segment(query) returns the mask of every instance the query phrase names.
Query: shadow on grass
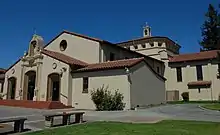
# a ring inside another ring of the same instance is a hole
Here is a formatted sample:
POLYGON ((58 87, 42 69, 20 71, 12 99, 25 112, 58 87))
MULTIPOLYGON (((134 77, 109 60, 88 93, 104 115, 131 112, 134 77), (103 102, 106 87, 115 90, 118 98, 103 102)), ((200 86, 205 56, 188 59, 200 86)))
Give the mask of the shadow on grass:
MULTIPOLYGON (((8 131, 0 133, 0 135, 4 135, 13 134, 17 134, 19 132, 11 131, 8 131)), ((31 129, 25 129, 21 132, 19 133, 21 133, 29 131, 31 131, 31 129)))
MULTIPOLYGON (((57 127, 68 126, 66 124, 56 124, 51 127, 54 128, 52 127, 57 127)), ((72 122, 68 125, 80 124, 81 123, 74 122, 72 122)), ((84 120, 82 123, 86 123, 87 121, 84 120)))

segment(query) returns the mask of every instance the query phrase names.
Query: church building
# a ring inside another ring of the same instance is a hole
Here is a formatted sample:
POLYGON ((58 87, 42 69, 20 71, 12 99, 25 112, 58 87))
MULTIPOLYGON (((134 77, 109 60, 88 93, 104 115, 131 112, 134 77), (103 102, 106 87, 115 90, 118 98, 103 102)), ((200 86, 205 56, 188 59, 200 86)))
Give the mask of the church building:
MULTIPOLYGON (((125 110, 140 106, 145 106, 155 104, 166 103, 165 84, 166 79, 162 76, 165 69, 164 62, 162 61, 128 49, 106 41, 67 31, 63 31, 46 44, 41 36, 35 34, 30 41, 28 51, 12 65, 4 71, 4 80, 2 94, 6 96, 2 97, 7 100, 26 101, 49 101, 60 102, 67 106, 71 106, 77 109, 95 109, 95 106, 91 99, 91 91, 104 86, 108 87, 111 92, 117 90, 124 95, 125 110)), ((170 43, 173 43, 169 39, 163 39, 170 43)))

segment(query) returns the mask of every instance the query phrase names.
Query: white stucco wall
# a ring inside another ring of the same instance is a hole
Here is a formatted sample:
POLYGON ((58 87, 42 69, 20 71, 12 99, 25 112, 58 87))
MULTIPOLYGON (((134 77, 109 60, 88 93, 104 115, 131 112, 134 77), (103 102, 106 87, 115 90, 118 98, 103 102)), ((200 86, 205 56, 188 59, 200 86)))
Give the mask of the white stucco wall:
MULTIPOLYGON (((58 73, 62 72, 59 70, 64 67, 67 69, 66 72, 64 72, 61 78, 60 87, 60 101, 66 105, 71 101, 69 101, 68 101, 69 94, 68 96, 69 89, 69 85, 71 85, 71 81, 69 81, 70 75, 70 70, 69 65, 66 64, 50 57, 46 55, 42 55, 44 56, 43 61, 41 76, 40 87, 40 94, 39 92, 40 100, 42 101, 46 101, 47 87, 47 83, 48 75, 50 75, 52 73, 58 73), (52 63, 56 63, 57 65, 56 69, 53 69, 52 65, 54 64, 52 63)), ((69 99, 70 100, 71 98, 69 99)))
POLYGON ((71 57, 84 61, 88 63, 96 63, 100 61, 99 54, 100 50, 99 46, 100 48, 99 42, 94 41, 90 40, 77 36, 72 35, 70 34, 64 33, 61 35, 46 47, 45 49, 58 52, 63 53, 71 57), (60 43, 62 40, 66 40, 67 42, 67 47, 65 51, 61 51, 60 48, 60 43))
POLYGON ((168 80, 167 81, 166 88, 168 91, 173 90, 178 90, 179 92, 180 101, 182 98, 181 94, 184 92, 189 92, 190 101, 191 100, 218 100, 218 97, 220 93, 220 79, 216 79, 218 78, 216 77, 218 65, 216 64, 206 62, 208 61, 205 61, 201 62, 193 62, 182 64, 172 64, 172 67, 168 68, 167 67, 167 71, 166 76, 168 80), (198 64, 202 64, 203 74, 203 80, 206 81, 212 81, 212 83, 211 88, 201 88, 201 92, 199 93, 198 89, 189 89, 187 85, 189 81, 190 82, 193 81, 197 81, 196 66, 194 66, 198 64), (182 82, 177 82, 176 69, 177 66, 182 66, 182 82))
POLYGON ((105 86, 109 85, 109 90, 111 90, 111 92, 114 92, 114 90, 119 89, 119 92, 123 94, 124 98, 123 102, 127 104, 125 104, 125 109, 130 109, 130 94, 129 89, 130 91, 130 85, 125 74, 125 73, 124 69, 120 70, 113 70, 99 71, 93 72, 77 73, 73 73, 73 81, 72 85, 73 87, 73 96, 72 100, 73 100, 72 104, 75 108, 80 109, 95 109, 95 106, 92 100, 91 99, 91 92, 92 90, 100 87, 104 84, 105 86), (88 86, 89 92, 87 93, 82 93, 83 87, 83 78, 84 76, 89 78, 89 82, 88 86))
POLYGON ((137 105, 141 106, 145 106, 153 104, 158 104, 165 103, 165 83, 162 79, 157 77, 149 68, 144 62, 141 63, 135 66, 131 69, 132 73, 131 74, 131 106, 133 107, 137 107, 137 105))
MULTIPOLYGON (((3 94, 6 94, 7 93, 8 85, 8 78, 15 77, 17 81, 16 82, 16 86, 15 99, 19 100, 20 99, 19 94, 20 87, 21 89, 22 87, 20 83, 21 77, 21 73, 22 65, 21 67, 22 61, 19 61, 5 73, 5 78, 4 85, 3 94), (14 73, 12 72, 14 69, 14 73)), ((6 99, 6 96, 3 98, 6 99)))

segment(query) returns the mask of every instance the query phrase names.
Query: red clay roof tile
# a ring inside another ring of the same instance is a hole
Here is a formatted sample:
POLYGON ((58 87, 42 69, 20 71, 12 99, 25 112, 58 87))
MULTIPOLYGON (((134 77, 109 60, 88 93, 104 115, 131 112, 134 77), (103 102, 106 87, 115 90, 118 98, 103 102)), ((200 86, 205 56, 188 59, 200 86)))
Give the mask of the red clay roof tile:
POLYGON ((101 63, 89 64, 87 67, 78 69, 77 71, 76 69, 76 72, 87 71, 101 70, 108 69, 113 69, 126 67, 130 67, 142 61, 143 60, 145 59, 142 56, 141 58, 137 58, 129 59, 118 60, 106 62, 101 63))
POLYGON ((211 51, 207 51, 196 53, 187 54, 177 55, 169 58, 169 62, 177 62, 192 61, 196 61, 201 60, 212 59, 217 57, 217 52, 220 50, 213 50, 211 51))
POLYGON ((76 65, 84 67, 88 65, 88 64, 84 62, 79 60, 66 55, 58 52, 51 51, 44 49, 43 48, 42 53, 47 55, 58 60, 71 65, 76 65))
POLYGON ((188 86, 198 86, 211 85, 212 82, 210 81, 192 81, 194 82, 190 82, 189 81, 188 86))

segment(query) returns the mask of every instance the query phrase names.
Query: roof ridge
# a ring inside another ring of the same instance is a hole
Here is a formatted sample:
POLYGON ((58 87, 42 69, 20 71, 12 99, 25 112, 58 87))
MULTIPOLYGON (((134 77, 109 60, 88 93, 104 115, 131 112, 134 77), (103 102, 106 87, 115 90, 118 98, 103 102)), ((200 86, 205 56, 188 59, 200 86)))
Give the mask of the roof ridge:
POLYGON ((133 39, 122 41, 115 44, 122 44, 123 43, 135 41, 143 39, 157 38, 167 38, 169 37, 161 36, 152 36, 148 37, 138 37, 133 39))
POLYGON ((174 57, 177 56, 189 55, 198 54, 210 52, 215 52, 220 51, 220 50, 210 50, 206 51, 198 52, 191 53, 187 53, 176 55, 172 56, 174 57))
POLYGON ((107 63, 120 62, 128 61, 135 60, 142 60, 145 58, 143 57, 134 57, 136 58, 125 59, 121 59, 112 61, 108 61, 97 63, 92 63, 88 65, 102 64, 107 63))
POLYGON ((101 42, 106 41, 98 38, 92 37, 82 34, 74 32, 67 30, 63 30, 63 32, 74 35, 81 37, 86 38, 97 41, 101 42))

